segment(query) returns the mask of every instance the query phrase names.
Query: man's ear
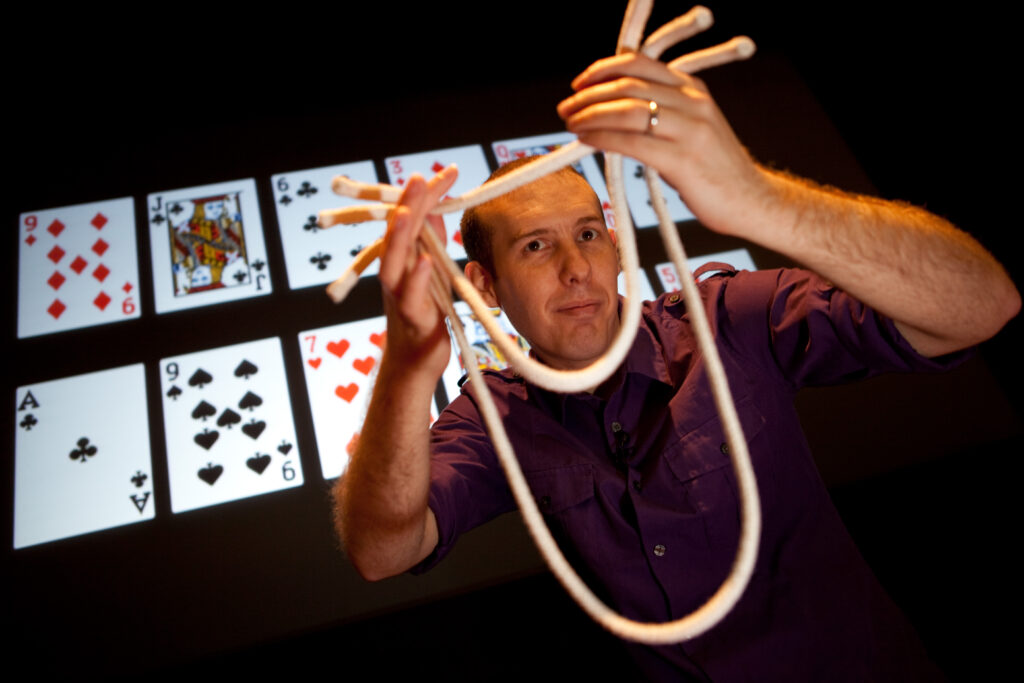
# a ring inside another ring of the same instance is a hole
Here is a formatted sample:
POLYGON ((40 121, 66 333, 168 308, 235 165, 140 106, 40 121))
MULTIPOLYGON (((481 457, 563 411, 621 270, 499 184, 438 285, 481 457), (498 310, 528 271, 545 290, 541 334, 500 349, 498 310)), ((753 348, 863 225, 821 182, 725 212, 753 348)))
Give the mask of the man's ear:
POLYGON ((478 291, 486 304, 492 308, 499 308, 500 304, 495 293, 493 277, 482 264, 477 261, 469 261, 464 268, 464 273, 467 278, 474 286, 478 291))

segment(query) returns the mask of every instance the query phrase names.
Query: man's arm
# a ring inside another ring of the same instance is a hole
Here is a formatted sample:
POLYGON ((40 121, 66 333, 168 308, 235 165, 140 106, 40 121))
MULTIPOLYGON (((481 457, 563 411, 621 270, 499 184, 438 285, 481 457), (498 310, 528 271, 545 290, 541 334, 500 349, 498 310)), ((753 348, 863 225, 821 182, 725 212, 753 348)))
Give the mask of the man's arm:
POLYGON ((664 65, 638 55, 623 55, 596 62, 572 83, 578 93, 559 104, 559 113, 584 143, 625 154, 657 168, 668 183, 675 187, 699 220, 711 230, 747 239, 792 258, 895 321, 902 334, 921 355, 939 356, 989 339, 1020 310, 1021 297, 1001 266, 976 241, 941 218, 905 204, 846 194, 763 168, 753 162, 699 79, 669 71, 664 65), (659 125, 648 132, 650 99, 659 103, 659 125))
POLYGON ((457 174, 451 166, 427 182, 416 174, 410 179, 389 224, 379 273, 387 318, 387 340, 372 398, 358 443, 347 469, 335 486, 335 525, 351 560, 364 579, 376 580, 402 573, 429 555, 438 542, 437 522, 427 504, 430 478, 429 402, 450 355, 450 343, 444 320, 430 296, 431 261, 427 255, 417 255, 416 238, 426 219, 445 238, 442 220, 426 214, 450 188, 457 174))

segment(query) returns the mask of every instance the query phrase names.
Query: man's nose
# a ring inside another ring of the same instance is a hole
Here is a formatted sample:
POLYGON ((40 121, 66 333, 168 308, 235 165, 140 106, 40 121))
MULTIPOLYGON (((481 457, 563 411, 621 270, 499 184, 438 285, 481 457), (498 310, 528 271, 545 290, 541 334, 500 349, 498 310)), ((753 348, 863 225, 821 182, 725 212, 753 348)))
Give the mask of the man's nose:
POLYGON ((563 249, 561 275, 564 283, 568 285, 586 282, 590 278, 591 268, 589 260, 577 244, 575 242, 563 249))

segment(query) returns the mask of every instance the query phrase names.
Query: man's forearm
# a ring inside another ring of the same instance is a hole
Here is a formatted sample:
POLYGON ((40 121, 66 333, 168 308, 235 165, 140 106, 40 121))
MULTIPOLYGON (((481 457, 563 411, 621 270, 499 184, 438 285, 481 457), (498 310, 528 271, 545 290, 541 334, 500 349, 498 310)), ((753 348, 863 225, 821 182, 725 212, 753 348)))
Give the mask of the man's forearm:
POLYGON ((407 570, 429 554, 438 541, 436 523, 427 505, 430 478, 428 408, 434 385, 425 378, 412 377, 384 358, 364 425, 357 446, 346 471, 335 487, 335 524, 351 560, 361 575, 370 580, 385 578, 407 570))
POLYGON ((735 233, 789 257, 816 272, 860 300, 893 319, 908 341, 923 355, 936 356, 976 344, 994 335, 1020 309, 1020 296, 1000 264, 975 240, 939 217, 905 204, 846 194, 781 173, 760 169, 767 188, 762 202, 762 218, 735 233))

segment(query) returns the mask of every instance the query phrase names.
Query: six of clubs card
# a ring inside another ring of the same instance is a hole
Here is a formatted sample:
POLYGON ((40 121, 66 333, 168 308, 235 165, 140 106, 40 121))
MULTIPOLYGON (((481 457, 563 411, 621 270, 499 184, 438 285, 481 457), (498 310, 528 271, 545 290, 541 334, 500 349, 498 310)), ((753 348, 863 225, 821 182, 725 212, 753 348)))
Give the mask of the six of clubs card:
MULTIPOLYGON (((366 200, 357 200, 339 196, 331 191, 331 182, 336 175, 344 175, 354 180, 374 184, 379 182, 372 161, 351 163, 274 175, 272 181, 276 209, 290 289, 295 289, 328 283, 339 277, 360 250, 385 233, 385 221, 374 221, 353 225, 338 225, 324 230, 317 225, 317 216, 320 210, 367 203, 366 200)), ((375 260, 361 275, 375 275, 379 268, 375 260)))
POLYGON ((19 224, 18 338, 22 338, 102 324, 139 317, 138 275, 134 212, 132 198, 116 199, 21 214, 19 224))
MULTIPOLYGON (((445 198, 456 197, 476 188, 487 180, 490 172, 483 150, 479 145, 466 146, 386 158, 386 166, 390 183, 401 188, 413 173, 418 173, 428 179, 452 163, 458 165, 458 178, 445 198)), ((447 252, 454 259, 464 259, 465 255, 459 230, 459 225, 462 215, 461 211, 444 215, 447 237, 447 252)))
POLYGON ((154 518, 149 431, 145 394, 144 365, 138 364, 20 387, 16 393, 14 548, 21 548, 154 518))
MULTIPOLYGON (((298 337, 323 476, 325 480, 337 477, 344 471, 355 445, 365 416, 386 338, 386 319, 383 316, 301 332, 298 337)), ((424 415, 424 421, 436 414, 436 408, 431 416, 424 415)))
POLYGON ((160 364, 164 423, 172 510, 176 513, 298 486, 303 482, 280 341, 275 337, 163 359, 160 364))
POLYGON ((163 313, 269 294, 271 283, 266 261, 266 253, 254 179, 241 180, 150 194, 146 199, 150 231, 156 313, 163 313))

